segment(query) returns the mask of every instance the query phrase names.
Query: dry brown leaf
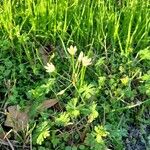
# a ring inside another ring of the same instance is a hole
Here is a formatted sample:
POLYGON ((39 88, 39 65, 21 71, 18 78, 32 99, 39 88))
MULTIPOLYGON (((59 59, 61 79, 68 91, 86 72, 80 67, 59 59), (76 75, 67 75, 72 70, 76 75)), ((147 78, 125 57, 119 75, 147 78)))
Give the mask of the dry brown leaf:
POLYGON ((40 108, 45 109, 47 109, 53 106, 57 103, 58 103, 58 100, 54 99, 50 99, 43 101, 43 102, 40 107, 40 108))
POLYGON ((53 54, 52 56, 53 52, 54 54, 55 48, 52 44, 48 44, 44 46, 41 46, 38 50, 39 55, 44 65, 46 65, 49 61, 52 57, 53 59, 53 54))
POLYGON ((23 112, 17 109, 19 108, 16 106, 9 106, 8 109, 7 116, 6 120, 4 124, 6 125, 4 126, 8 126, 11 127, 17 131, 18 131, 22 130, 26 128, 29 120, 29 116, 28 118, 27 112, 23 112))
MULTIPOLYGON (((11 127, 17 131, 18 131, 22 130, 26 128, 29 120, 28 111, 29 110, 22 112, 24 111, 20 111, 17 106, 9 106, 8 108, 8 112, 6 113, 7 115, 4 125, 7 126, 11 127)), ((53 106, 57 103, 58 103, 58 100, 54 99, 50 99, 43 101, 43 103, 39 106, 39 110, 47 109, 53 106)))
POLYGON ((44 49, 44 47, 40 48, 39 49, 39 53, 44 64, 45 66, 47 63, 49 58, 47 54, 44 49))

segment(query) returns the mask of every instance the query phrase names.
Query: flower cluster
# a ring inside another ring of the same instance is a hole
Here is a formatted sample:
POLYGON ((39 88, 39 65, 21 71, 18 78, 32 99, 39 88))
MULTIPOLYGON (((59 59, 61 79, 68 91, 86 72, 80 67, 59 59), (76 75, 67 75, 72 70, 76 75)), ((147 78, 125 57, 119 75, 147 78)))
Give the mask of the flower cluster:
MULTIPOLYGON (((81 62, 84 67, 88 66, 92 64, 91 60, 92 59, 87 57, 89 56, 84 56, 84 53, 81 51, 78 57, 78 61, 80 64, 81 62)), ((55 71, 55 66, 50 62, 49 64, 48 62, 46 66, 43 67, 46 69, 46 72, 51 73, 55 71)), ((74 56, 77 51, 77 49, 75 45, 74 48, 71 44, 70 48, 67 49, 70 55, 73 56, 74 56)))
MULTIPOLYGON (((91 58, 88 58, 88 56, 84 56, 84 53, 81 51, 79 55, 78 60, 79 63, 82 62, 82 65, 86 67, 87 66, 91 65, 92 61, 91 63, 91 58)), ((77 49, 75 45, 74 48, 71 44, 70 48, 67 49, 70 55, 74 56, 77 51, 77 49)))

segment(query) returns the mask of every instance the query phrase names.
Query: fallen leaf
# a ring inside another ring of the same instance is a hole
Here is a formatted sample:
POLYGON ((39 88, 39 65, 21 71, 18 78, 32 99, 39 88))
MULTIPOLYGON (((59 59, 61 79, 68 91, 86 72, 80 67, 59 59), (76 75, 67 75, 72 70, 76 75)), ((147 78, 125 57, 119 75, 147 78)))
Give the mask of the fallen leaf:
POLYGON ((18 131, 22 130, 26 128, 29 120, 29 118, 27 114, 27 112, 23 112, 19 110, 17 106, 9 106, 8 108, 7 117, 5 121, 4 125, 7 126, 11 127, 17 131, 18 131))
POLYGON ((45 66, 47 64, 48 60, 48 56, 44 49, 44 47, 40 48, 39 47, 39 52, 41 59, 45 66))
POLYGON ((40 107, 40 108, 45 109, 47 109, 53 106, 57 103, 58 103, 58 100, 54 99, 51 99, 47 100, 43 101, 43 102, 40 107))
POLYGON ((54 47, 52 44, 48 44, 44 46, 41 47, 41 49, 40 47, 38 51, 39 55, 40 56, 43 63, 45 65, 49 62, 50 56, 51 55, 53 54, 55 48, 54 47))

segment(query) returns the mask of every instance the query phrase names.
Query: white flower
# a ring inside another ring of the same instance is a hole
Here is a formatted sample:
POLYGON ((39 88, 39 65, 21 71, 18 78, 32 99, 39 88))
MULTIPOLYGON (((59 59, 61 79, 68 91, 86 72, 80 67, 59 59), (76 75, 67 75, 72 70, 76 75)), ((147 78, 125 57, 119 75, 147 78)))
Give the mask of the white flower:
POLYGON ((46 72, 51 73, 55 71, 55 67, 52 63, 48 63, 46 64, 48 65, 43 67, 46 69, 46 72))
POLYGON ((70 55, 75 55, 75 54, 77 50, 76 46, 73 47, 71 44, 70 48, 67 49, 70 55))
POLYGON ((82 51, 81 51, 78 58, 78 62, 81 62, 83 58, 84 55, 82 51))
POLYGON ((86 56, 82 58, 82 65, 84 66, 88 66, 92 64, 91 59, 92 58, 89 58, 86 56))

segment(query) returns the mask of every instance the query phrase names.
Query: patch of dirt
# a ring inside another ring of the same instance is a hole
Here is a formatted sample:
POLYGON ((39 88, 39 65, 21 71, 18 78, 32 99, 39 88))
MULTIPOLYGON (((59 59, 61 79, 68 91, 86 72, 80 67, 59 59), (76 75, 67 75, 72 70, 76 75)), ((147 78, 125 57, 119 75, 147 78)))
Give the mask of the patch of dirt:
POLYGON ((124 141, 125 141, 126 149, 124 150, 150 150, 150 125, 148 125, 141 129, 140 128, 133 125, 129 126, 128 130, 128 134, 124 141))

